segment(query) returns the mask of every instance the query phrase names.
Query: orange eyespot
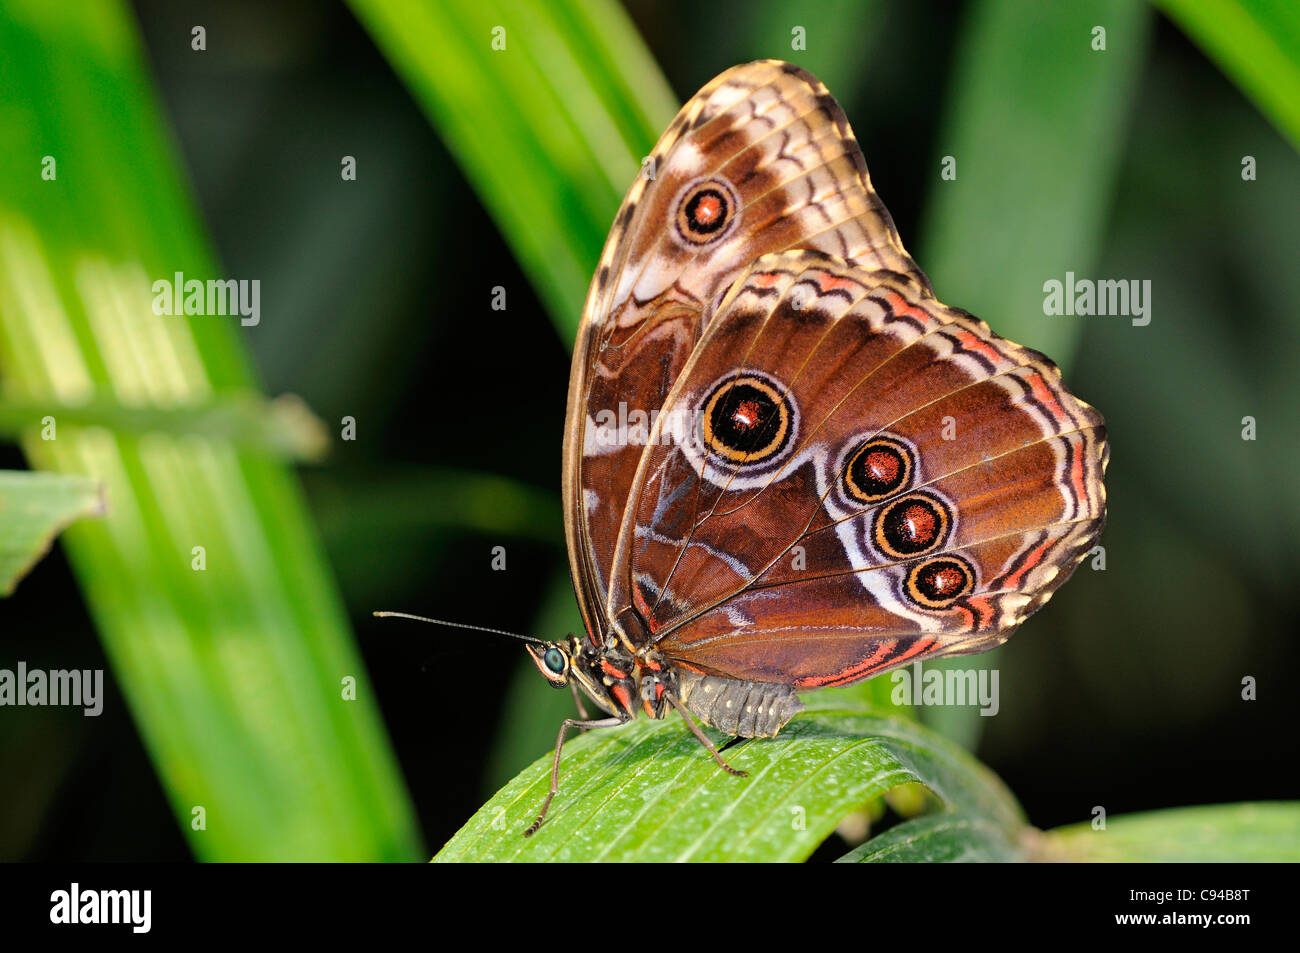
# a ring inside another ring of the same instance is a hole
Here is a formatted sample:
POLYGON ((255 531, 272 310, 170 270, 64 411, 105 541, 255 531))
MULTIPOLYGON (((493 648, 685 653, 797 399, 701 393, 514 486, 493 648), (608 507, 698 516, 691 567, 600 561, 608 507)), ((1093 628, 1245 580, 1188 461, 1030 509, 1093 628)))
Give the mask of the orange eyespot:
POLYGON ((928 493, 911 493, 883 506, 876 515, 873 525, 873 541, 880 552, 894 559, 906 559, 938 549, 946 542, 951 524, 951 516, 948 506, 938 498, 928 493))
POLYGON ((716 386, 704 402, 701 425, 705 444, 712 451, 727 460, 742 464, 753 464, 766 462, 777 456, 789 445, 793 430, 794 412, 789 396, 764 377, 742 373, 716 386))
POLYGON ((909 596, 922 607, 933 609, 946 609, 953 605, 958 599, 971 593, 974 589, 975 575, 973 567, 963 558, 951 554, 934 557, 920 562, 911 567, 906 578, 906 589, 909 596))
POLYGON ((861 445, 849 458, 845 466, 844 486, 849 497, 860 502, 869 503, 881 501, 910 485, 915 468, 912 450, 900 441, 887 437, 878 436, 861 445))
POLYGON ((689 184, 679 196, 675 218, 675 231, 678 238, 685 245, 695 247, 711 244, 719 241, 732 231, 739 215, 739 202, 733 188, 724 180, 715 177, 703 179, 689 184))

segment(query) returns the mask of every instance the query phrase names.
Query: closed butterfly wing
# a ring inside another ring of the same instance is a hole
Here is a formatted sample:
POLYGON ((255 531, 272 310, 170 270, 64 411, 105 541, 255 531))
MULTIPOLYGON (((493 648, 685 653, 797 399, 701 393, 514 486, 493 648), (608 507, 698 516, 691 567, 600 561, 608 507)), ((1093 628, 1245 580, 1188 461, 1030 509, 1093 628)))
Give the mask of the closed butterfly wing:
POLYGON ((788 249, 818 249, 883 275, 925 296, 930 286, 903 249, 888 214, 871 187, 864 160, 841 110, 822 84, 805 71, 786 63, 762 61, 727 70, 689 101, 660 140, 619 211, 590 289, 573 357, 564 454, 566 537, 580 605, 589 633, 601 633, 614 551, 635 472, 656 414, 695 347, 707 319, 706 304, 761 255, 788 249))
POLYGON ((1101 415, 1065 390, 1057 367, 1040 354, 997 336, 980 320, 939 303, 915 284, 814 251, 771 254, 756 261, 708 311, 705 332, 669 394, 632 487, 633 504, 617 547, 607 609, 634 645, 652 644, 670 662, 707 674, 808 687, 849 683, 918 658, 978 651, 997 645, 1051 596, 1092 546, 1104 523, 1106 440, 1101 415))

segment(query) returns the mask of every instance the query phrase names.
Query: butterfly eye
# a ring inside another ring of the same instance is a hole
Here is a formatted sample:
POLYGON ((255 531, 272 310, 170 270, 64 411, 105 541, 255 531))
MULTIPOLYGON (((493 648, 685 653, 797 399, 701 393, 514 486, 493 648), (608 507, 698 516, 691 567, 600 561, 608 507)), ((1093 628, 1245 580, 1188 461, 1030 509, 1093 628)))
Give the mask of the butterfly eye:
POLYGON ((558 675, 564 672, 566 665, 566 660, 564 654, 559 650, 555 648, 550 648, 544 653, 543 660, 543 664, 552 672, 558 675))
POLYGON ((974 570, 966 560, 953 555, 944 555, 919 562, 910 568, 906 580, 906 589, 909 596, 916 602, 926 608, 943 609, 950 607, 957 600, 973 591, 975 578, 974 570))
POLYGON ((709 449, 726 459, 740 464, 753 464, 767 462, 782 452, 790 444, 795 414, 789 397, 766 379, 750 374, 741 374, 716 386, 704 403, 702 426, 704 440, 709 449))
POLYGON ((951 523, 950 511, 944 502, 927 493, 913 493, 896 500, 880 509, 874 519, 873 536, 876 548, 887 556, 896 559, 907 559, 939 548, 946 541, 951 523))
POLYGON ((877 502, 892 495, 910 484, 914 467, 912 451, 898 440, 879 436, 864 444, 851 455, 845 468, 844 479, 845 490, 851 498, 860 502, 877 502))
POLYGON ((701 180, 687 185, 678 199, 675 221, 677 238, 686 245, 696 247, 717 242, 731 232, 737 219, 739 204, 735 193, 730 185, 721 179, 714 178, 701 180))

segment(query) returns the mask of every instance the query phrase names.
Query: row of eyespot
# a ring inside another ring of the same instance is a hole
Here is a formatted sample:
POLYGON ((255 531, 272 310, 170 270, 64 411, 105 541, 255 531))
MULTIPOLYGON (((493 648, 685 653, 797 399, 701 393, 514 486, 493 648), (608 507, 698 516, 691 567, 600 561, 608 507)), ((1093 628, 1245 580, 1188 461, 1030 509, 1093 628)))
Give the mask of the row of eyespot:
MULTIPOLYGON (((730 463, 748 467, 769 462, 787 448, 793 433, 794 414, 788 398, 772 381, 752 374, 738 374, 715 386, 704 402, 701 421, 705 445, 714 453, 730 463)), ((872 522, 870 540, 876 550, 894 560, 912 559, 940 549, 948 539, 953 519, 947 503, 933 494, 920 491, 901 496, 879 509, 872 522)), ((913 451, 905 443, 887 436, 875 436, 854 451, 845 463, 842 485, 848 498, 867 504, 885 501, 910 485, 916 469, 913 451)), ((945 608, 974 589, 974 570, 964 558, 945 554, 911 566, 904 585, 908 595, 920 605, 930 608, 945 608)))

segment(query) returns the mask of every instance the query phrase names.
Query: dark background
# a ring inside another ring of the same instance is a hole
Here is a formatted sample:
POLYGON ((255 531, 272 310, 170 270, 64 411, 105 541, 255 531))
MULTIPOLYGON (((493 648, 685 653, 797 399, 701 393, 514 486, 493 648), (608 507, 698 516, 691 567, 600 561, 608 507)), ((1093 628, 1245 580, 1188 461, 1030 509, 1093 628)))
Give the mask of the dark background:
MULTIPOLYGON (((327 422, 354 415, 360 437, 302 475, 430 849, 435 849, 483 802, 505 770, 492 752, 518 725, 521 650, 510 641, 370 619, 372 608, 396 608, 553 637, 564 633, 537 630, 540 608, 566 570, 557 496, 569 352, 431 125, 344 5, 308 2, 183 4, 141 0, 136 5, 154 74, 198 203, 228 273, 263 278, 263 322, 248 339, 268 393, 296 392, 327 422), (552 498, 539 539, 501 538, 448 526, 437 497, 446 468, 509 476, 552 498), (192 22, 229 38, 200 58, 187 54, 192 22), (364 175, 340 192, 337 156, 359 154, 364 175), (509 288, 510 311, 495 317, 483 305, 492 286, 509 288), (488 552, 507 544, 511 571, 491 573, 488 552)), ((1158 313, 1140 348, 1116 321, 1089 323, 1069 382, 1107 415, 1113 445, 1106 573, 1084 570, 994 658, 1002 671, 1002 713, 983 722, 978 755, 1006 780, 1038 827, 1086 820, 1094 804, 1113 814, 1197 803, 1292 797, 1300 790, 1294 743, 1297 604, 1296 380, 1280 390, 1264 368, 1295 359, 1300 162, 1279 135, 1178 31, 1158 19, 1136 100, 1098 276, 1153 278, 1158 313), (1226 161, 1230 178, 1244 153, 1259 155, 1267 178, 1251 196, 1205 189, 1206 167, 1226 161), (1259 441, 1240 441, 1240 417, 1259 419, 1259 441), (1240 701, 1242 676, 1259 679, 1259 701, 1240 701)), ((115 687, 99 719, 52 707, 5 720, 0 737, 0 859, 184 859, 191 856, 115 687)), ((857 89, 835 89, 862 144, 877 188, 910 246, 933 181, 937 117, 942 113, 961 8, 942 3, 886 4, 857 89)), ((20 587, 4 613, 5 654, 37 667, 107 667, 66 562, 57 548, 20 587)), ((631 2, 628 9, 682 100, 723 68, 756 55, 730 23, 746 5, 631 2)), ((26 466, 15 447, 1 446, 0 469, 26 466)), ((541 733, 550 736, 554 701, 547 700, 541 733)))

